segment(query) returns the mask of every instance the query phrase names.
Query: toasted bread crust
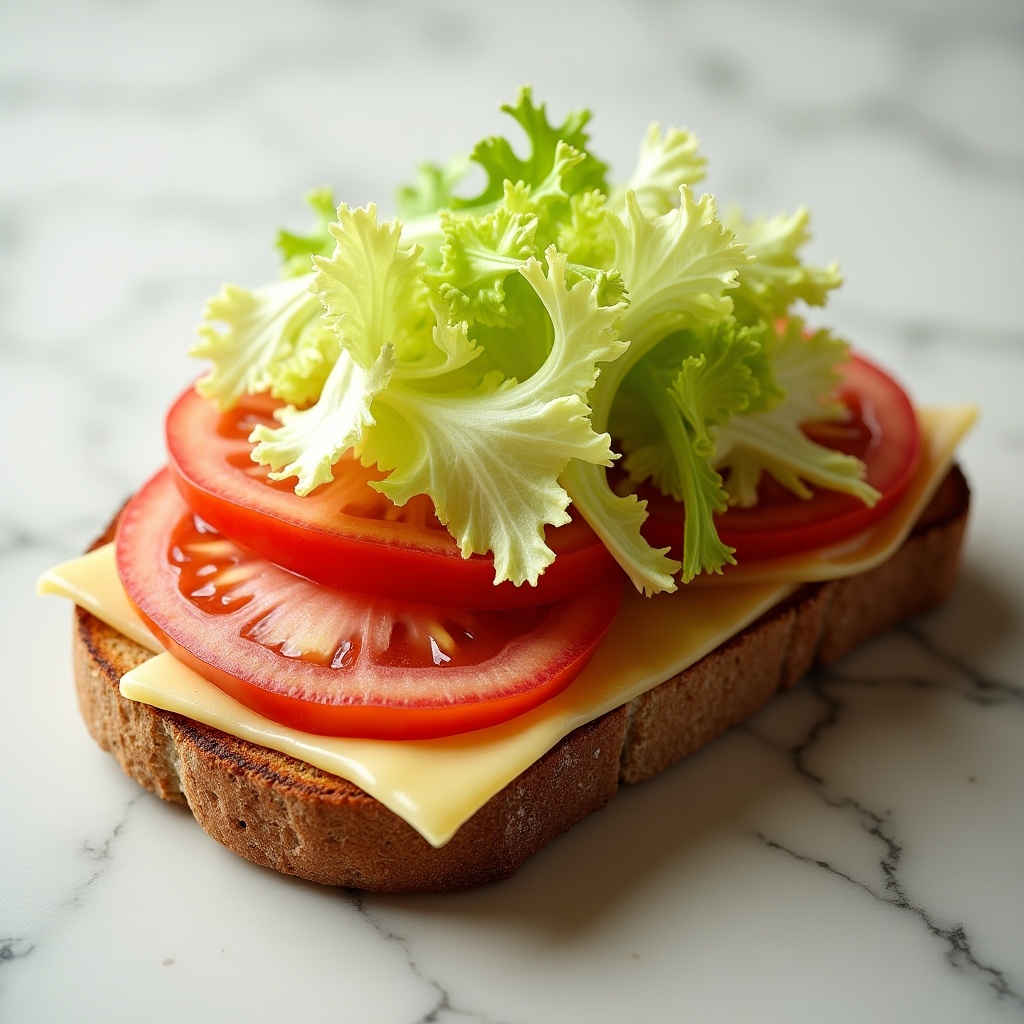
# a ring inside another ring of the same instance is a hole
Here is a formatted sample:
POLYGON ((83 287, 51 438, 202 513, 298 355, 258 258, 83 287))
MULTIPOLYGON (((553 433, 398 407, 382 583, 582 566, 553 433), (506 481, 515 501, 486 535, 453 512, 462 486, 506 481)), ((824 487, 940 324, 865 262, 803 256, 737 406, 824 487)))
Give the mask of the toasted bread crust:
POLYGON ((658 774, 759 709, 776 691, 793 686, 815 664, 834 661, 865 640, 944 601, 954 585, 970 495, 961 472, 952 470, 907 542, 888 562, 859 577, 806 587, 690 668, 624 706, 573 732, 488 802, 440 850, 431 846, 409 825, 355 785, 295 759, 182 717, 120 697, 119 677, 149 656, 145 650, 80 608, 76 610, 74 649, 76 683, 83 717, 97 744, 115 755, 127 774, 164 799, 186 803, 205 830, 228 848, 254 862, 321 883, 377 891, 445 891, 467 888, 511 875, 547 842, 611 800, 620 781, 638 782, 658 774))

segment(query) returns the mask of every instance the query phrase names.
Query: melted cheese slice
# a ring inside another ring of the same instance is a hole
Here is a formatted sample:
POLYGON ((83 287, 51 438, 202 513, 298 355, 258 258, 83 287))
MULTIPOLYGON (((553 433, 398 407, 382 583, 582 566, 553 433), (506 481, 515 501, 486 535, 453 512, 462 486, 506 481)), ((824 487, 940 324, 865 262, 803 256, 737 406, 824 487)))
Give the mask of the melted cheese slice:
MULTIPOLYGON (((355 783, 405 820, 434 846, 444 845, 473 813, 571 731, 628 701, 687 668, 763 614, 803 582, 842 577, 869 570, 891 556, 902 543, 949 468, 956 447, 976 417, 972 406, 920 411, 924 447, 922 463, 906 495, 881 524, 842 547, 759 564, 718 582, 645 599, 629 588, 615 623, 592 662, 565 691, 536 709, 502 725, 455 737, 405 742, 325 737, 290 729, 256 715, 164 652, 122 677, 121 692, 125 697, 185 715, 225 732, 289 754, 355 783)), ((125 597, 116 572, 112 544, 46 572, 39 583, 38 591, 66 596, 151 651, 162 650, 125 597)))

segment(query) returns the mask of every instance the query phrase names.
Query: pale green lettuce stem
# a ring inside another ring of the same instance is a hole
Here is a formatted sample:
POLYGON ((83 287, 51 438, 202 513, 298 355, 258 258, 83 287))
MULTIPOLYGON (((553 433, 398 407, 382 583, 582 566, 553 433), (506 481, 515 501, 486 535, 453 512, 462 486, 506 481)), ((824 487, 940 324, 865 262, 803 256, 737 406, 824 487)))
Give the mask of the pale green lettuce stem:
MULTIPOLYGON (((663 591, 675 591, 674 576, 682 565, 666 556, 668 549, 654 550, 642 536, 639 529, 647 517, 646 503, 638 500, 635 495, 618 496, 609 487, 605 467, 573 460, 562 473, 560 480, 576 508, 603 542, 639 590, 647 596, 663 591)), ((622 356, 602 367, 600 376, 588 396, 592 409, 591 421, 595 432, 606 432, 614 399, 625 377, 656 343, 658 336, 654 334, 643 343, 633 342, 622 356)))

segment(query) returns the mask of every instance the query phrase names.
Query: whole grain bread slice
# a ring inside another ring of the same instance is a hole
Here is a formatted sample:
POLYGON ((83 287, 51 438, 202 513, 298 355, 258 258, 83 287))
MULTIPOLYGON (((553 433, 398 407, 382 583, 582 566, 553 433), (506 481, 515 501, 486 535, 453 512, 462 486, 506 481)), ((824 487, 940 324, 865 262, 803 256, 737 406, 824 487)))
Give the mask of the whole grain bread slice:
POLYGON ((391 892, 459 890, 509 876, 549 841, 612 799, 620 782, 640 782, 666 769, 759 709, 774 693, 792 686, 814 665, 833 662, 864 641, 945 601, 954 585, 971 496, 961 472, 953 468, 904 545, 889 561, 862 576, 805 587, 687 670, 619 708, 574 731, 482 807, 442 849, 434 848, 405 822, 353 784, 297 760, 182 717, 122 698, 118 689, 120 676, 150 656, 145 650, 80 608, 76 610, 74 643, 75 677, 82 714, 93 738, 116 757, 128 775, 164 799, 187 804, 204 829, 225 846, 253 862, 320 883, 391 892))

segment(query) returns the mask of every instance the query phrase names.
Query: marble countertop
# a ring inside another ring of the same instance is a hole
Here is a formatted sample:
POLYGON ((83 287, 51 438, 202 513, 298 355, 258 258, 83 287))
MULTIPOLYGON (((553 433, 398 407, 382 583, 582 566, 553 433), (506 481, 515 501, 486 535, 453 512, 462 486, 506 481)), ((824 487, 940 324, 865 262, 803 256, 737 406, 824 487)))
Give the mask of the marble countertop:
POLYGON ((1024 348, 1019 305, 1024 246, 1024 11, 1000 0, 664 3, 431 3, 107 3, 6 4, 0 18, 0 346, 6 472, 0 485, 0 596, 7 665, 0 684, 0 1020, 14 1022, 318 1018, 344 1022, 857 1021, 997 1022, 1024 1019, 1024 529, 1024 348), (301 194, 324 182, 353 205, 387 200, 422 158, 444 159, 498 127, 497 107, 528 80, 555 113, 590 105, 595 147, 624 177, 648 121, 693 127, 711 161, 707 190, 763 213, 810 205, 817 261, 840 260, 847 282, 826 310, 827 321, 903 378, 922 403, 977 402, 983 418, 961 452, 976 498, 959 589, 945 608, 894 631, 805 684, 673 771, 621 795, 502 883, 455 896, 379 897, 322 888, 257 868, 220 848, 181 810, 140 791, 87 736, 72 695, 67 604, 32 596, 37 574, 83 548, 124 498, 162 462, 161 413, 197 369, 185 354, 205 299, 226 279, 257 285, 277 274, 271 242, 277 225, 305 225, 301 194))

